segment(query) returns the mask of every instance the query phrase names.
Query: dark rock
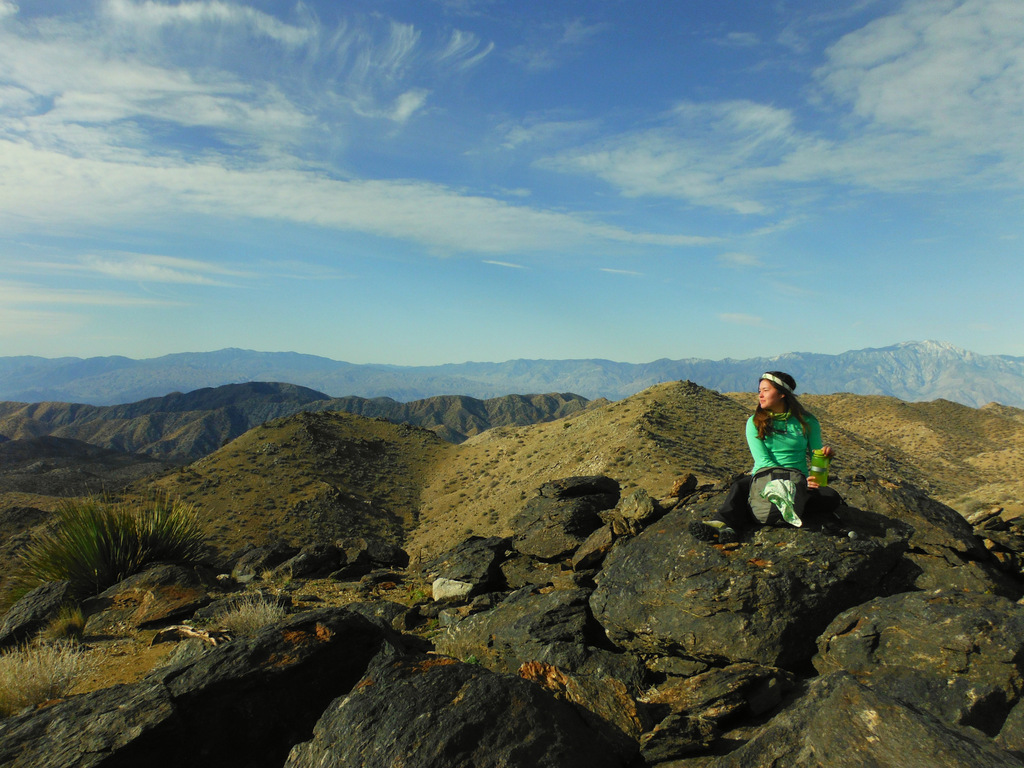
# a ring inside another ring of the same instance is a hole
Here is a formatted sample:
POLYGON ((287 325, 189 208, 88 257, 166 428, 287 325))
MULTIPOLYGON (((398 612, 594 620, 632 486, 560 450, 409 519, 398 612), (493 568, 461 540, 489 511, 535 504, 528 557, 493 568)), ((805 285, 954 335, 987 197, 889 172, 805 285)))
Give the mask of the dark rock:
POLYGON ((74 594, 69 581, 45 583, 29 591, 8 610, 0 624, 0 649, 9 648, 29 641, 57 617, 62 607, 74 603, 74 594))
POLYGON ((462 659, 473 656, 490 669, 515 675, 524 662, 540 661, 568 670, 576 670, 582 666, 589 653, 585 639, 591 622, 587 605, 588 592, 584 590, 557 590, 540 593, 525 588, 512 594, 492 610, 467 617, 433 639, 438 652, 462 659))
POLYGON ((285 764, 286 768, 319 768, 326 765, 371 768, 492 768, 618 768, 628 765, 636 750, 626 738, 615 738, 604 729, 596 729, 571 703, 560 701, 537 685, 515 677, 496 674, 477 665, 467 665, 439 656, 425 656, 378 666, 349 695, 334 702, 315 727, 313 741, 295 747, 285 764))
POLYGON ((944 722, 973 726, 995 737, 1024 688, 1024 607, 998 596, 947 591, 906 593, 873 600, 839 614, 818 640, 819 653, 813 663, 822 674, 842 670, 858 675, 868 686, 927 711, 944 722))
POLYGON ((702 763, 707 768, 881 768, 1020 768, 1020 761, 975 730, 947 725, 930 715, 862 685, 847 673, 836 673, 812 682, 806 695, 774 718, 746 743, 728 754, 702 763))
POLYGON ((684 498, 692 494, 697 490, 698 484, 698 480, 696 476, 690 472, 685 475, 676 479, 673 483, 669 496, 676 498, 684 498))
POLYGON ((300 552, 298 548, 279 541, 266 546, 254 547, 244 552, 235 563, 230 574, 238 581, 248 581, 261 576, 265 572, 269 571, 300 552))
POLYGON ((164 741, 164 734, 177 724, 175 707, 166 688, 158 683, 114 686, 58 702, 44 708, 0 719, 0 765, 10 768, 111 768, 130 765, 126 756, 130 752, 154 762, 144 763, 155 768, 172 765, 156 752, 148 752, 142 744, 164 741))
POLYGON ((539 561, 529 556, 515 553, 501 564, 501 572, 506 586, 511 590, 517 590, 527 586, 542 587, 552 584, 561 574, 562 564, 539 561))
POLYGON ((562 499, 539 496, 530 500, 522 511, 513 518, 511 525, 514 532, 513 541, 516 551, 542 560, 555 561, 571 555, 591 533, 603 524, 598 512, 612 508, 618 499, 617 495, 578 496, 562 499))
POLYGON ((982 593, 991 592, 1017 600, 1022 594, 1021 583, 1001 573, 993 557, 987 552, 969 524, 958 512, 932 499, 919 489, 907 485, 896 486, 883 480, 868 478, 860 481, 838 485, 847 505, 840 513, 851 527, 868 531, 868 535, 884 535, 877 532, 878 525, 888 531, 904 531, 908 541, 908 549, 898 570, 886 576, 888 582, 881 592, 890 593, 912 589, 924 590, 953 589, 982 593))
POLYGON ((371 568, 407 568, 410 560, 408 553, 396 545, 380 537, 363 536, 345 538, 338 541, 337 546, 345 554, 347 563, 353 563, 364 559, 369 561, 371 568))
MULTIPOLYGON (((605 476, 574 476, 544 483, 538 490, 539 495, 547 498, 558 499, 568 499, 582 496, 601 495, 614 495, 617 499, 620 492, 620 484, 612 478, 605 476)), ((612 502, 607 508, 612 508, 616 504, 612 502)))
POLYGON ((396 622, 404 625, 406 615, 410 609, 400 604, 384 600, 379 601, 359 602, 348 604, 347 608, 389 629, 400 629, 395 626, 396 622))
POLYGON ((162 668, 140 683, 116 686, 58 702, 47 707, 0 720, 0 764, 14 768, 109 768, 140 765, 158 768, 186 765, 216 765, 225 768, 279 768, 293 745, 309 738, 316 721, 331 700, 351 689, 379 653, 394 655, 398 650, 389 635, 363 617, 344 609, 324 609, 287 618, 254 636, 225 643, 184 664, 162 668))
POLYGON ((631 736, 638 737, 650 722, 636 701, 645 685, 646 667, 630 654, 612 653, 595 645, 602 638, 587 609, 588 590, 573 589, 538 592, 522 588, 489 611, 476 614, 450 625, 434 639, 435 648, 441 653, 465 660, 472 658, 489 669, 509 674, 524 674, 524 669, 541 667, 553 670, 546 679, 555 681, 548 688, 574 701, 631 736))
POLYGON ((328 574, 337 570, 341 564, 341 552, 338 547, 333 544, 321 544, 306 545, 295 555, 280 564, 273 569, 273 577, 307 578, 328 574))
POLYGON ((120 634, 126 628, 158 627, 193 615, 197 610, 211 602, 208 588, 215 582, 209 574, 196 567, 171 564, 157 564, 116 584, 95 597, 83 602, 82 607, 87 616, 85 634, 120 634))
POLYGON ((719 724, 741 716, 760 716, 778 707, 787 693, 795 687, 795 677, 785 670, 744 663, 707 671, 689 678, 669 683, 647 697, 649 703, 669 708, 673 712, 719 724))
POLYGON ((590 602, 594 615, 614 644, 637 652, 681 656, 717 664, 746 661, 794 670, 806 666, 815 650, 814 640, 839 611, 877 596, 881 579, 896 567, 907 546, 906 539, 896 536, 851 540, 798 529, 762 528, 752 534, 748 543, 728 548, 706 544, 693 538, 687 529, 689 523, 706 515, 707 509, 675 510, 635 538, 619 540, 606 559, 590 602))
MULTIPOLYGON (((427 578, 435 582, 441 578, 446 582, 454 582, 464 587, 461 594, 467 596, 489 591, 501 585, 502 580, 500 566, 505 557, 510 542, 507 538, 495 537, 485 538, 473 536, 452 549, 425 563, 422 569, 427 578)), ((438 597, 435 587, 435 600, 438 597)))
POLYGON ((1010 751, 1024 761, 1024 700, 1019 700, 1004 721, 1002 728, 995 741, 1002 747, 1010 751))
POLYGON ((600 566, 615 541, 616 537, 612 530, 611 524, 606 524, 595 531, 580 545, 572 558, 572 566, 574 571, 582 571, 600 566))
POLYGON ((709 747, 719 737, 719 730, 712 721, 690 716, 680 713, 672 713, 641 738, 641 755, 648 765, 684 758, 707 752, 709 747))
POLYGON ((622 499, 615 508, 614 517, 616 524, 616 533, 623 535, 635 535, 659 516, 661 511, 657 504, 644 489, 637 489, 628 496, 622 499))

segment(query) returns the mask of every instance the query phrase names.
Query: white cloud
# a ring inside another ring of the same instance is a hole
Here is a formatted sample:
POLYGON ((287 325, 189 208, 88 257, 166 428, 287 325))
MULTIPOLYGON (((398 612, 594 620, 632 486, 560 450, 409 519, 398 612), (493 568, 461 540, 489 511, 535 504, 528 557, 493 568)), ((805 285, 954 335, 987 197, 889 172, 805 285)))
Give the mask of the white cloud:
POLYGON ((513 205, 491 198, 463 194, 440 185, 413 181, 343 181, 301 170, 275 169, 238 170, 211 163, 148 165, 73 157, 12 142, 0 141, 0 224, 10 231, 27 231, 52 222, 52 211, 59 210, 66 226, 104 226, 133 221, 159 222, 167 209, 182 214, 246 217, 292 222, 408 240, 447 252, 506 253, 520 251, 549 251, 572 246, 617 243, 674 246, 702 245, 713 241, 709 238, 635 232, 558 212, 513 205))
POLYGON ((101 255, 91 254, 82 258, 82 265, 90 271, 112 278, 128 281, 204 285, 224 285, 225 283, 209 276, 244 276, 244 273, 215 265, 190 259, 146 254, 107 254, 101 255))
POLYGON ((640 277, 644 276, 644 273, 630 270, 607 268, 599 268, 599 271, 606 273, 613 274, 631 276, 640 277))
POLYGON ((819 72, 820 81, 837 99, 849 105, 857 116, 875 129, 928 137, 938 144, 950 142, 961 151, 979 158, 996 152, 1017 168, 1024 155, 1024 5, 1014 0, 968 0, 959 3, 910 1, 900 13, 878 20, 838 41, 828 52, 828 62, 819 72))
POLYGON ((137 2, 130 0, 106 0, 102 7, 103 13, 113 22, 154 29, 175 25, 206 26, 212 24, 223 24, 244 27, 258 34, 288 46, 299 46, 309 42, 315 33, 310 29, 288 25, 262 12, 234 3, 212 0, 204 2, 181 2, 176 5, 151 1, 137 2))
POLYGON ((843 37, 829 48, 815 81, 843 111, 832 128, 818 122, 820 105, 806 104, 807 113, 749 101, 707 103, 681 102, 673 112, 646 128, 615 135, 545 159, 544 167, 601 178, 626 196, 668 196, 744 214, 764 214, 792 205, 787 196, 802 190, 826 195, 831 184, 893 191, 934 189, 936 185, 981 186, 1024 180, 1024 4, 1015 0, 911 1, 898 11, 843 37))
POLYGON ((493 41, 484 46, 477 35, 460 30, 453 30, 447 45, 437 56, 438 61, 451 63, 459 69, 465 70, 474 67, 490 54, 495 49, 493 41))
POLYGON ((522 269, 526 268, 523 265, 507 262, 492 260, 484 260, 483 263, 506 268, 518 269, 522 269))

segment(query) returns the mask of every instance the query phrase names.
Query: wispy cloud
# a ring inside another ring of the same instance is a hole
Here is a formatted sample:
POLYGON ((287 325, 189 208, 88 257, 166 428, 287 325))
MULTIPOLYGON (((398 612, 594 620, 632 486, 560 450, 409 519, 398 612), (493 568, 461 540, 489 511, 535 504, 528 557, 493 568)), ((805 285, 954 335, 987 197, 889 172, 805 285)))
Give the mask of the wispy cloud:
POLYGON ((42 305, 61 306, 65 305, 110 307, 169 306, 178 302, 134 296, 108 291, 96 291, 81 289, 52 288, 29 283, 23 283, 0 280, 0 305, 8 308, 24 305, 42 305))
POLYGON ((80 158, 32 148, 24 144, 0 141, 0 222, 11 231, 28 231, 51 219, 51 212, 59 206, 64 225, 109 225, 123 220, 154 219, 166 210, 199 215, 241 216, 334 228, 414 241, 446 252, 506 253, 520 251, 549 251, 571 246, 617 243, 664 246, 689 246, 709 243, 709 237, 638 232, 594 222, 579 216, 509 204, 492 198, 467 195, 440 185, 413 181, 342 181, 307 171, 267 169, 237 170, 212 163, 144 165, 80 158))
POLYGON ((243 273, 216 265, 189 259, 145 254, 107 254, 103 255, 88 255, 82 258, 82 265, 85 269, 114 279, 138 282, 167 283, 202 285, 226 285, 224 281, 210 276, 223 277, 227 276, 236 277, 247 276, 243 273))
POLYGON ((793 110, 752 101, 686 102, 647 127, 619 134, 547 158, 544 167, 601 178, 625 196, 677 197, 695 205, 716 207, 743 214, 766 214, 786 207, 788 194, 813 189, 823 195, 831 184, 889 191, 928 191, 936 185, 983 186, 1024 179, 1024 58, 1019 53, 1024 34, 1024 5, 1012 0, 967 0, 955 4, 911 0, 898 11, 845 36, 827 50, 816 76, 821 98, 846 114, 820 113, 816 124, 797 118, 793 110))
POLYGON ((644 276, 644 273, 636 271, 630 270, 610 268, 599 268, 599 271, 606 273, 613 274, 640 277, 644 276))
MULTIPOLYGON (((430 182, 366 179, 326 173, 295 153, 301 139, 331 126, 331 142, 358 119, 407 123, 429 106, 430 90, 417 83, 472 67, 493 49, 476 35, 453 31, 431 44, 415 26, 376 17, 326 30, 311 16, 291 25, 239 4, 219 1, 168 3, 111 0, 102 5, 106 25, 71 16, 52 21, 43 35, 32 20, 0 26, 0 69, 10 74, 0 100, 0 222, 12 232, 42 227, 99 227, 158 221, 165 210, 183 215, 253 217, 404 239, 444 253, 500 253, 605 244, 684 246, 706 242, 706 238, 630 231, 569 213, 519 205, 430 182), (246 65, 261 73, 259 62, 239 63, 232 55, 259 36, 282 48, 275 80, 241 76, 246 65), (312 97, 297 85, 313 68, 328 92, 312 97), (302 49, 302 59, 285 56, 285 49, 302 49), (181 46, 170 45, 168 35, 181 37, 181 46)), ((210 275, 153 262, 98 259, 94 269, 155 281, 209 281, 210 275)), ((599 30, 574 22, 561 29, 558 45, 582 45, 599 30)))
POLYGON ((717 316, 722 322, 730 324, 748 326, 765 326, 764 319, 758 316, 740 313, 722 313, 717 316))
POLYGON ((501 267, 505 268, 518 269, 525 269, 524 265, 514 263, 492 260, 484 260, 483 263, 501 267))
POLYGON ((215 0, 191 2, 183 2, 173 5, 147 0, 143 2, 133 2, 129 0, 105 0, 101 7, 105 17, 113 23, 130 25, 140 28, 156 29, 174 26, 207 26, 211 24, 243 27, 251 32, 289 46, 300 46, 309 42, 315 33, 310 28, 290 25, 257 10, 234 3, 215 0))
POLYGON ((758 256, 752 254, 740 252, 729 252, 720 254, 716 257, 716 261, 727 266, 742 268, 759 268, 765 265, 758 256))
POLYGON ((580 19, 574 19, 557 24, 548 24, 532 30, 532 39, 513 48, 509 53, 509 58, 529 70, 539 71, 553 68, 563 61, 575 57, 580 49, 588 45, 594 40, 608 27, 604 24, 590 24, 580 19))

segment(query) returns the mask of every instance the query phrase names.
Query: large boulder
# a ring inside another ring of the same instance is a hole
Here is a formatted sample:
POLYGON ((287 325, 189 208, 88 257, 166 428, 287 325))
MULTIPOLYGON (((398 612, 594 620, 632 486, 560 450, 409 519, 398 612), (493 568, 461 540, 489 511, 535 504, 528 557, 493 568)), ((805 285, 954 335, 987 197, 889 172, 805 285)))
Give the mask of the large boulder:
POLYGON ((908 547, 899 569, 885 576, 888 582, 884 591, 951 589, 981 593, 991 592, 1015 599, 1022 597, 1021 582, 1002 573, 998 561, 983 545, 966 519, 953 509, 933 499, 920 489, 909 485, 898 485, 876 478, 858 478, 854 482, 837 484, 847 505, 839 511, 850 526, 874 536, 886 535, 882 531, 898 531, 907 538, 908 547))
POLYGON ((590 602, 593 614, 614 644, 637 652, 686 657, 720 665, 744 661, 795 670, 805 668, 815 650, 814 640, 838 612, 877 596, 882 577, 896 568, 907 547, 907 539, 890 530, 884 538, 864 537, 855 540, 792 528, 760 528, 739 545, 713 546, 697 540, 687 531, 690 523, 709 514, 710 508, 676 509, 635 538, 620 540, 607 557, 590 602))
POLYGON ((463 664, 444 656, 421 656, 377 666, 350 694, 332 703, 314 729, 312 741, 294 747, 284 768, 319 768, 326 766, 361 768, 523 768, 621 768, 629 764, 636 751, 634 743, 599 726, 571 703, 558 700, 542 687, 513 676, 497 674, 479 666, 463 664))
POLYGON ((71 582, 66 581, 48 582, 36 587, 27 593, 8 610, 0 624, 0 649, 12 647, 29 641, 51 621, 57 617, 62 607, 75 602, 71 582))
POLYGON ((510 540, 500 537, 480 537, 472 536, 455 547, 425 563, 422 567, 423 574, 434 584, 434 598, 438 600, 450 597, 467 597, 492 590, 502 584, 501 565, 506 556, 510 540))
POLYGON ((113 686, 0 721, 0 765, 10 768, 82 768, 144 765, 153 768, 176 768, 188 764, 243 768, 280 768, 292 746, 306 738, 329 702, 353 688, 377 654, 394 656, 400 652, 391 635, 360 615, 345 609, 324 609, 287 618, 252 637, 220 644, 201 656, 158 670, 138 684, 113 686))
POLYGON ((522 588, 490 610, 472 615, 450 626, 433 639, 438 652, 464 660, 471 659, 494 671, 528 676, 568 699, 576 702, 636 739, 650 724, 646 712, 636 703, 644 690, 647 671, 642 662, 631 654, 615 653, 598 646, 604 638, 588 612, 588 590, 577 588, 559 590, 522 588))
POLYGON ((88 615, 85 630, 87 634, 122 634, 125 628, 132 629, 162 626, 191 616, 199 609, 211 602, 209 589, 213 583, 212 577, 201 568, 174 564, 155 564, 141 572, 125 579, 83 603, 83 609, 88 615))
POLYGON ((723 756, 700 763, 703 768, 911 768, 1020 768, 1020 761, 975 730, 951 726, 922 711, 858 683, 852 675, 840 672, 812 681, 806 694, 768 723, 743 745, 723 756))
POLYGON ((588 609, 588 591, 581 589, 537 591, 527 587, 515 592, 491 610, 470 616, 451 626, 433 639, 439 653, 462 659, 474 657, 490 669, 515 674, 526 661, 540 661, 568 670, 579 669, 588 657, 587 633, 593 628, 588 609))
POLYGON ((603 522, 598 513, 613 507, 618 499, 617 495, 598 494, 565 498, 552 498, 537 496, 528 501, 524 509, 513 518, 511 525, 514 532, 513 542, 516 550, 523 554, 545 561, 555 561, 570 556, 603 522))
POLYGON ((867 685, 927 711, 946 722, 973 726, 995 737, 1012 708, 1024 691, 1024 607, 999 596, 949 591, 907 593, 876 599, 839 614, 817 641, 819 650, 813 664, 823 674, 843 669, 859 677, 867 685))

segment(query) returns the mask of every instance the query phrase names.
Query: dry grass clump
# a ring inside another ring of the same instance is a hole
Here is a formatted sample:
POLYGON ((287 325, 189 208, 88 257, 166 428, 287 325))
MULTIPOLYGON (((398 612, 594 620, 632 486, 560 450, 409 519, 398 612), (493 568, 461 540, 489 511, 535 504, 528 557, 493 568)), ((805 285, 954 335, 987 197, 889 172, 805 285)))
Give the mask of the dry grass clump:
POLYGON ((217 618, 218 625, 233 635, 243 636, 256 634, 259 630, 284 618, 286 614, 286 609, 277 603, 261 595, 249 595, 244 597, 235 605, 217 618))
POLYGON ((75 644, 61 643, 54 645, 46 644, 27 646, 3 653, 0 657, 0 717, 7 717, 24 709, 66 695, 85 670, 85 664, 79 648, 75 644))
POLYGON ((83 637, 86 623, 86 618, 81 607, 74 605, 65 605, 60 610, 57 615, 46 627, 41 634, 44 639, 53 641, 66 640, 74 640, 79 641, 83 637))

